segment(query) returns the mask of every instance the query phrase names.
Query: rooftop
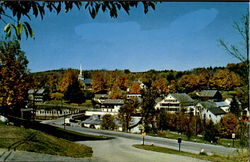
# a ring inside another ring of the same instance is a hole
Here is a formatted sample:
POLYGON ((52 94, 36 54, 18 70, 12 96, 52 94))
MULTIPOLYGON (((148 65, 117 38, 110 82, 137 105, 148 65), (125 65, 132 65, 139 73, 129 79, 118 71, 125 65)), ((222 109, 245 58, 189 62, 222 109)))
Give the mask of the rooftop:
POLYGON ((203 97, 214 97, 218 91, 219 90, 203 90, 199 92, 198 91, 198 96, 203 97))
POLYGON ((170 93, 172 94, 168 94, 172 96, 181 103, 185 103, 194 102, 194 101, 190 96, 185 93, 170 93))

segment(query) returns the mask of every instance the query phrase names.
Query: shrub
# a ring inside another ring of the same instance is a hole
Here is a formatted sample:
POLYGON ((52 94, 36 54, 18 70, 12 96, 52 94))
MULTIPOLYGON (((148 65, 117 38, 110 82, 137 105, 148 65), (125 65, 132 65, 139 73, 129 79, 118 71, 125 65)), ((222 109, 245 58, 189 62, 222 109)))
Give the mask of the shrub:
POLYGON ((114 118, 112 115, 108 114, 107 114, 103 116, 102 119, 101 125, 101 129, 114 130, 115 129, 115 125, 114 118))
POLYGON ((160 137, 166 137, 167 136, 167 132, 165 131, 160 130, 160 131, 157 132, 157 135, 160 137))

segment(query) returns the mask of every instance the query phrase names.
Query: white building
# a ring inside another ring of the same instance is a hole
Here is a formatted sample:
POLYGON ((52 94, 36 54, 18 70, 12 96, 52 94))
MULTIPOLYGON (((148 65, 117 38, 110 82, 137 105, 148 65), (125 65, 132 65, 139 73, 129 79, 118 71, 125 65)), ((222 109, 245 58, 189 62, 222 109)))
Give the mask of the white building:
POLYGON ((204 118, 206 119, 210 119, 215 123, 216 123, 220 122, 221 118, 227 113, 219 107, 217 107, 216 103, 215 103, 211 101, 203 101, 205 102, 201 102, 196 105, 196 109, 195 111, 199 110, 198 111, 198 113, 204 120, 204 118))
POLYGON ((158 109, 172 113, 179 112, 183 110, 187 112, 189 112, 194 109, 194 101, 190 96, 185 93, 172 93, 168 95, 162 100, 156 104, 155 109, 158 109))

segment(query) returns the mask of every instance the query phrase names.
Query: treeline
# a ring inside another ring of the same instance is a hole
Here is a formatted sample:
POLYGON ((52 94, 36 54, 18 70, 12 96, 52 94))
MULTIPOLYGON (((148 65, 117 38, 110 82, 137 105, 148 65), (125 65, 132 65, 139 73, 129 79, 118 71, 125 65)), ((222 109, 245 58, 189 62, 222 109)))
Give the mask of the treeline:
MULTIPOLYGON (((160 94, 165 94, 177 92, 184 92, 192 95, 192 92, 204 89, 216 89, 222 91, 232 91, 226 94, 229 97, 235 96, 244 104, 248 104, 247 93, 248 87, 247 66, 245 62, 235 64, 229 64, 225 67, 218 67, 198 68, 188 71, 181 71, 167 70, 161 71, 151 70, 144 72, 130 72, 128 69, 124 70, 116 70, 112 71, 104 70, 83 71, 84 78, 92 78, 92 93, 105 92, 110 92, 110 96, 113 98, 123 98, 127 92, 132 93, 141 93, 143 90, 141 82, 148 88, 151 88, 155 90, 160 94)), ((52 92, 57 92, 64 93, 71 84, 78 78, 79 70, 75 69, 59 69, 59 70, 35 73, 30 74, 33 80, 33 88, 46 88, 52 92)), ((80 88, 84 85, 79 85, 80 88)))

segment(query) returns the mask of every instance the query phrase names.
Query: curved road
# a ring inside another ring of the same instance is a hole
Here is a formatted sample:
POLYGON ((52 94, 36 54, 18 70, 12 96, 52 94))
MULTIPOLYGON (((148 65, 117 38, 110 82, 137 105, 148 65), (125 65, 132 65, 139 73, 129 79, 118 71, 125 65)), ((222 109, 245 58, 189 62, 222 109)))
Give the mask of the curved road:
MULTIPOLYGON (((76 143, 81 143, 92 147, 94 152, 92 160, 95 161, 138 161, 136 160, 143 161, 200 161, 202 160, 187 157, 174 155, 142 150, 132 147, 133 144, 142 144, 142 137, 138 134, 134 134, 119 132, 103 130, 99 130, 87 128, 77 127, 72 127, 66 126, 66 129, 69 130, 82 133, 89 134, 99 135, 103 136, 114 137, 114 138, 110 140, 86 141, 80 141, 76 143)), ((222 146, 218 145, 205 144, 185 141, 182 141, 181 148, 182 151, 197 153, 203 148, 207 153, 212 154, 212 153, 226 155, 231 155, 236 154, 236 149, 222 146)), ((165 138, 158 137, 146 136, 145 139, 145 144, 152 144, 178 150, 179 146, 178 145, 177 140, 165 138)), ((63 128, 62 123, 62 119, 58 119, 60 120, 46 121, 42 122, 45 123, 50 124, 54 126, 63 128)))

